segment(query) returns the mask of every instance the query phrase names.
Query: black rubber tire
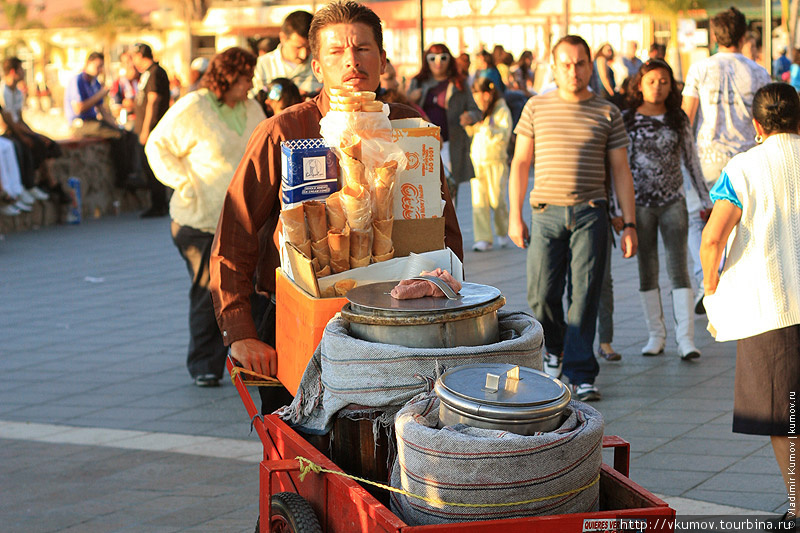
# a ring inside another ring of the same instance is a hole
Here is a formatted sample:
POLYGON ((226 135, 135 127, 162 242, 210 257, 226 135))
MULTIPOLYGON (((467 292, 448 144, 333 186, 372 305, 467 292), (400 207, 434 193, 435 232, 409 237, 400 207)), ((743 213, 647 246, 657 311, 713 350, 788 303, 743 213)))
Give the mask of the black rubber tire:
POLYGON ((294 533, 321 533, 322 530, 317 517, 310 504, 300 495, 290 492, 280 492, 271 497, 271 511, 272 517, 269 532, 294 533))

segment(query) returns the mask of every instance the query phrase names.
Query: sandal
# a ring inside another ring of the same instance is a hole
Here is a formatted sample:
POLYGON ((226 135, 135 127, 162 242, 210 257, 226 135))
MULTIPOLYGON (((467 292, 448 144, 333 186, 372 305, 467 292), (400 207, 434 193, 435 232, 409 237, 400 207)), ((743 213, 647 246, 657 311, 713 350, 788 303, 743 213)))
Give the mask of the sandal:
POLYGON ((620 354, 614 351, 610 352, 607 352, 602 349, 602 347, 598 347, 598 355, 604 359, 608 361, 618 361, 622 358, 620 354))

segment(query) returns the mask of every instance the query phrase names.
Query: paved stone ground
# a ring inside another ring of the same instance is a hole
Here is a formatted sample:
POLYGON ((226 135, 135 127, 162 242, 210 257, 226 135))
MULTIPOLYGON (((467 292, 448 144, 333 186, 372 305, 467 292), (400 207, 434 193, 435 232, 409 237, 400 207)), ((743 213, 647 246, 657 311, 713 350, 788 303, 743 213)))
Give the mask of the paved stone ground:
MULTIPOLYGON (((261 447, 256 435, 249 435, 249 423, 238 395, 228 381, 219 389, 196 389, 185 370, 188 275, 170 239, 168 219, 140 220, 131 214, 6 236, 0 242, 0 417, 0 520, 2 532, 174 532, 251 531, 257 512, 257 462, 261 447)), ((787 497, 767 438, 731 434, 735 344, 716 344, 705 331, 705 321, 698 317, 696 338, 704 356, 695 363, 680 362, 671 339, 663 357, 645 358, 637 355, 647 336, 637 295, 638 279, 635 260, 623 260, 616 249, 613 262, 616 298, 614 347, 624 356, 620 363, 602 362, 598 384, 605 398, 594 405, 606 416, 606 433, 619 435, 632 442, 632 478, 685 513, 784 512, 787 497)), ((465 269, 469 280, 494 285, 504 292, 510 309, 527 310, 525 298, 525 253, 515 248, 466 254, 465 269)), ((467 249, 472 243, 468 187, 462 187, 459 211, 467 249)), ((662 274, 665 301, 669 303, 668 282, 662 274)))

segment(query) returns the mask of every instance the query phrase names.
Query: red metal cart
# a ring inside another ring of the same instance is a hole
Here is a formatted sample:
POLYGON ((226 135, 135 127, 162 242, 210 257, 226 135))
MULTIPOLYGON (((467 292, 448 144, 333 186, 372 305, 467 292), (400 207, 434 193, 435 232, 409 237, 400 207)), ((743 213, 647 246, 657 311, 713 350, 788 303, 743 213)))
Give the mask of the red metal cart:
MULTIPOLYGON (((408 526, 353 479, 330 473, 309 474, 300 482, 300 463, 295 457, 304 457, 327 470, 342 472, 337 466, 310 443, 275 415, 259 416, 259 412, 239 373, 233 380, 264 448, 264 455, 259 467, 260 498, 259 496, 260 533, 275 532, 311 533, 321 531, 329 533, 388 532, 400 533, 449 532, 488 533, 561 533, 600 531, 638 532, 672 531, 675 512, 667 504, 628 478, 630 444, 617 436, 605 437, 602 445, 614 448, 613 468, 605 464, 601 467, 600 490, 600 511, 594 512, 424 526, 408 526)), ((228 359, 228 371, 233 370, 233 362, 228 359)))

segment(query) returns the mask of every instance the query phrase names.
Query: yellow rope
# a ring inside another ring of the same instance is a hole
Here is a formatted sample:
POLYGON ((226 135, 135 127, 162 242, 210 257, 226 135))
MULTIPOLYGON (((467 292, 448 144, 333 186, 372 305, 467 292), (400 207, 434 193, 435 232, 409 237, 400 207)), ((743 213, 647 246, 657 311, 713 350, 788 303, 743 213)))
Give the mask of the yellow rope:
POLYGON ((334 474, 348 478, 393 492, 405 495, 405 496, 418 499, 434 505, 478 508, 487 507, 507 507, 523 505, 540 502, 563 497, 583 491, 598 483, 600 479, 599 473, 591 482, 579 488, 574 489, 554 495, 536 498, 523 501, 488 504, 475 504, 455 502, 446 502, 433 498, 414 494, 404 490, 341 472, 324 468, 304 457, 298 455, 295 459, 300 463, 300 473, 299 478, 301 483, 309 472, 334 474))
POLYGON ((242 378, 243 385, 265 386, 270 387, 277 387, 282 386, 282 383, 274 377, 263 375, 251 370, 236 366, 230 371, 231 380, 235 385, 235 379, 238 374, 242 374, 258 378, 254 380, 246 380, 242 378))

